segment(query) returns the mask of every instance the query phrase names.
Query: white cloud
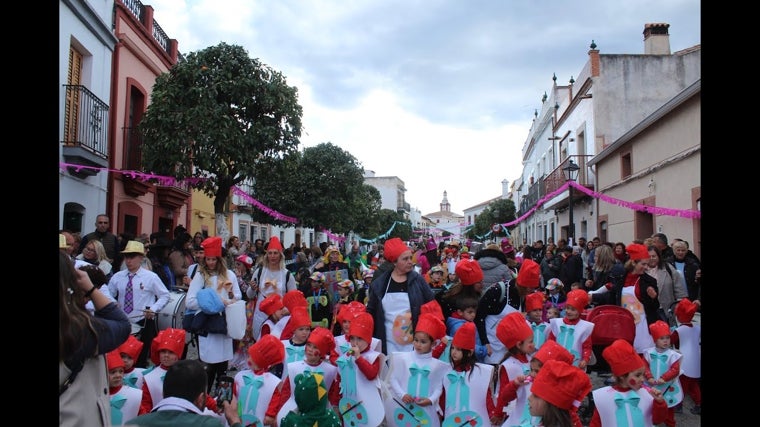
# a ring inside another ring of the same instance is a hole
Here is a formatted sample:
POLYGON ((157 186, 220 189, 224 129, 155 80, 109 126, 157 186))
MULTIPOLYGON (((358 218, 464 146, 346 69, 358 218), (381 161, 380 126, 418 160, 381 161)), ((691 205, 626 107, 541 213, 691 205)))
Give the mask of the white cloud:
POLYGON ((253 0, 154 0, 155 18, 169 36, 178 40, 181 53, 187 53, 223 42, 244 46, 251 56, 284 73, 289 84, 299 88, 299 100, 304 109, 302 142, 305 147, 328 141, 345 149, 378 176, 397 176, 405 182, 407 202, 425 213, 437 211, 445 189, 454 212, 462 213, 464 209, 500 195, 502 179, 515 180, 521 173, 522 148, 528 134, 535 109, 541 109, 541 95, 550 89, 554 72, 561 84, 578 75, 586 61, 588 48, 593 39, 602 53, 643 53, 642 33, 645 22, 669 22, 672 52, 700 43, 700 0, 644 0, 628 3, 603 0, 580 0, 570 3, 560 0, 471 0, 384 0, 380 1, 306 0, 257 1, 253 0))

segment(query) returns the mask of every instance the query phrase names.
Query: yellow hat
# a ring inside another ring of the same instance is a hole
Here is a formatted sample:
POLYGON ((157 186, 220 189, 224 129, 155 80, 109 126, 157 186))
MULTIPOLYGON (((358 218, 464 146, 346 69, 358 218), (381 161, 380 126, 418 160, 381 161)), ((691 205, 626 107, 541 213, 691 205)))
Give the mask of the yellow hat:
POLYGON ((126 254, 132 253, 136 253, 141 255, 145 255, 145 249, 143 243, 138 241, 130 240, 127 244, 125 248, 121 253, 126 254))
POLYGON ((65 235, 61 234, 59 234, 59 249, 67 249, 71 246, 66 243, 66 239, 65 235))

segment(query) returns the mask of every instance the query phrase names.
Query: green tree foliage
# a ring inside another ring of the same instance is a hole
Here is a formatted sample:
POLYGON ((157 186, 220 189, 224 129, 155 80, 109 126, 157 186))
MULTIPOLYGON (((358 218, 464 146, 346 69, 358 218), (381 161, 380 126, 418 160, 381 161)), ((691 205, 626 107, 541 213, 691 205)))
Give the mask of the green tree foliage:
POLYGON ((222 43, 189 54, 168 72, 159 76, 154 85, 150 103, 139 126, 143 136, 142 157, 144 170, 184 179, 188 177, 208 178, 194 185, 213 198, 216 214, 224 213, 231 187, 253 176, 262 163, 267 163, 272 159, 280 159, 296 151, 300 142, 302 109, 297 100, 297 88, 288 86, 283 74, 250 57, 245 49, 240 46, 222 43))
POLYGON ((412 231, 411 226, 401 213, 388 209, 381 209, 379 213, 379 219, 380 229, 379 234, 383 234, 389 230, 395 222, 404 222, 396 224, 389 236, 386 238, 398 237, 405 241, 412 239, 412 231))
MULTIPOLYGON (((516 220, 516 209, 512 199, 499 199, 490 203, 477 217, 473 227, 467 232, 467 237, 472 238, 479 236, 483 236, 492 230, 493 224, 502 224, 516 220)), ((502 227, 498 233, 492 233, 492 237, 505 237, 507 234, 502 227)))
MULTIPOLYGON (((324 227, 335 233, 346 233, 352 230, 362 235, 378 228, 377 214, 381 205, 381 197, 377 189, 364 183, 364 170, 355 157, 339 147, 328 142, 291 154, 281 161, 267 161, 255 174, 256 199, 276 210, 298 218, 300 225, 318 229, 324 227)), ((261 213, 254 212, 254 220, 278 223, 270 218, 261 217, 261 213)))

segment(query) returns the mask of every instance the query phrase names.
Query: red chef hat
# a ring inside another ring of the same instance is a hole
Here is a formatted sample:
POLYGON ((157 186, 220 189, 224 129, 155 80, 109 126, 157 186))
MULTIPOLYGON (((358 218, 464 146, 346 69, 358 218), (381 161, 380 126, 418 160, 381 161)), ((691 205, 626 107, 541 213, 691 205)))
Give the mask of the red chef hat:
POLYGON ((560 408, 567 410, 572 410, 580 405, 580 403, 591 390, 592 386, 591 380, 587 373, 576 367, 561 361, 555 360, 548 360, 542 367, 537 374, 531 387, 531 393, 560 408))
POLYGON ((463 285, 467 286, 482 282, 484 274, 480 265, 479 262, 473 259, 465 258, 456 263, 455 269, 455 273, 463 285))
POLYGON ((618 339, 603 350, 602 355, 609 365, 612 371, 615 376, 622 376, 638 369, 644 366, 644 362, 630 343, 622 339, 618 339))
POLYGON ((182 356, 186 339, 186 332, 184 329, 168 328, 158 332, 158 333, 151 343, 151 359, 155 365, 159 365, 160 361, 159 352, 162 350, 168 350, 174 353, 179 357, 182 356))
POLYGON ((308 303, 303 293, 297 289, 286 292, 282 298, 282 302, 285 307, 292 313, 296 306, 308 307, 308 303))
POLYGON ((429 334, 433 340, 439 340, 445 336, 446 332, 446 327, 442 320, 437 317, 437 315, 426 313, 421 313, 416 324, 415 332, 423 332, 429 334))
POLYGON ((125 364, 122 357, 120 352, 117 347, 117 349, 111 351, 106 354, 107 369, 109 370, 115 369, 120 367, 125 369, 125 364))
POLYGON ((282 298, 277 292, 266 297, 260 304, 260 310, 269 316, 270 316, 278 310, 282 309, 284 306, 282 298))
POLYGON ((530 288, 538 288, 540 281, 540 265, 531 259, 525 259, 521 265, 517 275, 517 285, 530 288))
POLYGON ((691 322, 694 316, 697 311, 698 306, 687 298, 683 298, 677 303, 675 310, 675 314, 678 322, 683 323, 687 323, 691 322))
POLYGON ((542 309, 545 298, 543 293, 539 292, 535 292, 528 294, 525 298, 525 308, 526 312, 528 312, 539 309, 542 309))
POLYGON ((638 261, 644 259, 649 259, 649 255, 646 245, 633 243, 627 246, 626 245, 626 250, 629 255, 629 259, 634 261, 638 261))
POLYGON ((459 347, 457 348, 473 351, 475 350, 476 340, 476 330, 475 326, 473 322, 464 322, 455 333, 452 342, 452 346, 459 347))
POLYGON ((316 346, 320 352, 322 358, 328 357, 335 347, 335 342, 331 331, 323 327, 319 326, 313 329, 306 342, 316 346))
POLYGON ((504 344, 507 349, 511 349, 518 343, 532 337, 533 333, 532 329, 521 312, 511 312, 502 318, 500 322, 497 324, 496 331, 497 338, 504 344))
POLYGON ((576 289, 567 293, 566 300, 566 305, 570 305, 580 312, 584 312, 583 311, 589 303, 589 297, 588 293, 584 290, 580 289, 576 289))
POLYGON ((205 253, 205 257, 222 257, 222 238, 217 236, 212 236, 214 237, 209 237, 202 241, 201 245, 203 248, 205 253))
POLYGON ((248 348, 248 353, 252 361, 256 364, 259 369, 267 370, 272 366, 284 361, 285 357, 285 351, 284 346, 281 340, 271 334, 266 334, 248 348))
POLYGON ((574 359, 573 355, 564 347, 553 340, 546 340, 541 346, 532 357, 542 363, 545 363, 550 360, 555 360, 562 361, 569 364, 573 363, 574 359))
POLYGON ((267 250, 276 250, 280 252, 283 252, 284 248, 279 239, 277 236, 272 236, 267 246, 267 250))
POLYGON ((443 314, 442 309, 440 305, 437 300, 433 299, 424 304, 420 308, 420 315, 425 313, 433 315, 441 321, 445 321, 445 318, 443 314))
POLYGON ((371 314, 365 312, 361 312, 352 319, 349 330, 349 336, 355 336, 371 344, 374 327, 374 320, 371 314))
POLYGON ((125 353, 129 356, 136 361, 138 359, 144 345, 144 343, 139 340, 133 335, 129 335, 126 341, 119 346, 118 349, 120 353, 125 353))
POLYGON ((396 237, 387 240, 384 244, 384 251, 383 255, 386 260, 392 263, 396 262, 401 254, 407 251, 412 251, 400 238, 396 237))
POLYGON ((664 336, 670 336, 670 328, 668 324, 661 320, 659 320, 649 325, 650 334, 654 340, 656 340, 664 336))

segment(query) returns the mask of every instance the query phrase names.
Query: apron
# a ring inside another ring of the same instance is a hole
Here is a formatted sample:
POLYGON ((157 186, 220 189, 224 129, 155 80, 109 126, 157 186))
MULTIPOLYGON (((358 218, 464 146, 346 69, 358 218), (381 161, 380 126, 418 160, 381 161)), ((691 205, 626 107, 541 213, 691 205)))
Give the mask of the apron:
POLYGON ((282 297, 285 293, 289 277, 286 275, 290 273, 285 269, 275 272, 270 272, 267 267, 263 267, 259 285, 259 291, 254 312, 252 330, 253 336, 256 341, 260 339, 261 329, 264 323, 267 319, 268 315, 259 309, 261 302, 268 296, 274 293, 279 293, 282 297), (266 286, 265 282, 271 279, 276 280, 274 286, 266 286))
POLYGON ((643 305, 638 299, 635 294, 635 286, 627 286, 622 288, 621 302, 621 306, 629 310, 633 314, 635 323, 635 336, 633 346, 638 354, 642 354, 646 350, 655 346, 654 341, 650 335, 643 305))
POLYGON ((488 315, 485 317, 485 321, 487 336, 489 342, 492 350, 492 354, 485 357, 484 362, 495 365, 501 362, 507 350, 502 342, 498 338, 496 335, 496 327, 502 318, 508 314, 517 310, 508 303, 507 302, 501 312, 497 315, 488 315))
POLYGON ((389 277, 384 296, 382 300, 382 304, 384 312, 384 320, 386 336, 386 343, 388 355, 394 352, 404 352, 413 351, 413 338, 412 327, 411 308, 407 292, 400 292, 388 293, 391 277, 389 277))

